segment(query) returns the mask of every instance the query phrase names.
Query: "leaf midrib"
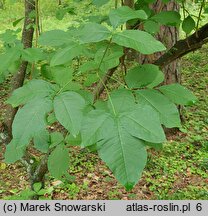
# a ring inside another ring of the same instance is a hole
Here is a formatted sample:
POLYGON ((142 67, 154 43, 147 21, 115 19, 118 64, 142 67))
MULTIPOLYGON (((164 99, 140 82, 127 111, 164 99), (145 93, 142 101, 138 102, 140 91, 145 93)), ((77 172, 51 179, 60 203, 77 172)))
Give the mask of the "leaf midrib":
MULTIPOLYGON (((127 180, 127 182, 129 182, 129 178, 128 177, 126 163, 127 165, 126 160, 126 158, 124 152, 124 150, 122 144, 123 143, 122 138, 122 134, 120 130, 119 124, 119 120, 117 120, 117 125, 118 133, 118 137, 120 141, 119 143, 122 143, 120 144, 121 148, 122 156, 124 163, 125 170, 124 168, 125 172, 125 176, 127 180)), ((120 123, 121 125, 121 122, 120 123)))
MULTIPOLYGON (((146 95, 143 95, 143 94, 139 92, 138 94, 139 94, 153 107, 161 116, 165 116, 166 120, 168 117, 168 121, 170 121, 170 120, 167 115, 163 113, 156 107, 154 105, 149 99, 144 96, 146 95)), ((171 120, 172 124, 175 124, 175 122, 171 120)))

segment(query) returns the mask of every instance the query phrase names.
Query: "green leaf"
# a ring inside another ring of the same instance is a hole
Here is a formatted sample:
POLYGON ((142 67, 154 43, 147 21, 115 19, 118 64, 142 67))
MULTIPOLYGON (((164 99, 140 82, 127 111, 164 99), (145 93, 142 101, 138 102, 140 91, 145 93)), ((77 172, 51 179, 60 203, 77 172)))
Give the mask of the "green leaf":
POLYGON ((38 183, 33 184, 34 191, 37 193, 41 190, 42 186, 42 183, 40 182, 36 182, 38 183))
POLYGON ((152 20, 146 20, 148 21, 144 22, 144 30, 149 33, 151 34, 155 34, 159 32, 160 30, 160 25, 156 22, 152 20))
POLYGON ((38 41, 40 45, 49 46, 59 46, 70 43, 69 44, 73 42, 73 40, 69 33, 62 30, 50 30, 52 31, 43 32, 40 36, 38 40, 38 41))
POLYGON ((50 83, 43 80, 32 80, 25 84, 23 87, 19 88, 13 92, 11 97, 7 100, 7 103, 11 104, 13 107, 17 107, 18 106, 26 103, 37 98, 44 98, 48 96, 52 96, 55 92, 55 87, 51 84, 50 83))
POLYGON ((196 103, 197 99, 195 95, 190 91, 186 88, 177 83, 174 84, 166 85, 160 87, 159 90, 173 102, 177 104, 184 105, 192 105, 196 103))
POLYGON ((91 92, 84 90, 78 90, 77 93, 79 94, 85 99, 86 103, 87 104, 88 104, 92 105, 93 103, 94 98, 93 100, 93 94, 91 92))
POLYGON ((149 3, 147 4, 153 3, 156 1, 154 0, 143 0, 144 2, 142 3, 149 3))
POLYGON ((95 23, 96 23, 100 24, 104 22, 108 23, 109 21, 109 17, 105 15, 100 15, 102 14, 98 15, 92 15, 84 17, 90 22, 95 23))
POLYGON ((54 177, 58 179, 60 179, 68 169, 69 167, 69 155, 68 151, 64 145, 58 145, 55 149, 50 155, 48 159, 48 167, 50 174, 54 177))
POLYGON ((51 81, 52 80, 53 80, 52 74, 51 73, 51 69, 49 65, 50 64, 42 64, 40 70, 41 74, 43 77, 44 78, 45 78, 51 81))
POLYGON ((72 42, 69 46, 69 43, 66 48, 58 50, 52 58, 50 64, 51 67, 59 65, 61 65, 65 64, 69 62, 74 58, 78 56, 82 53, 82 49, 81 45, 80 45, 76 43, 72 42))
POLYGON ((24 49, 22 52, 22 59, 29 62, 33 62, 32 63, 37 61, 44 60, 45 58, 45 56, 42 50, 38 48, 26 48, 28 49, 24 49))
POLYGON ((111 69, 119 65, 120 63, 120 57, 123 56, 123 52, 115 51, 115 52, 109 55, 110 56, 105 56, 100 66, 100 70, 105 73, 107 71, 110 69, 111 69))
POLYGON ((164 76, 162 72, 160 70, 158 66, 150 64, 146 64, 138 66, 137 66, 129 71, 126 76, 125 79, 125 80, 127 84, 130 88, 140 88, 145 87, 151 84, 151 87, 154 87, 158 85, 164 80, 164 76), (161 79, 158 79, 159 78, 161 79))
POLYGON ((164 73, 163 73, 160 71, 155 78, 154 81, 146 86, 147 88, 151 88, 150 89, 155 87, 162 83, 164 80, 164 73))
POLYGON ((99 80, 99 77, 95 74, 88 74, 87 78, 84 83, 84 85, 88 87, 91 86, 91 85, 99 80))
POLYGON ((35 192, 30 189, 26 189, 22 191, 22 193, 21 191, 19 195, 15 195, 7 197, 6 199, 9 200, 31 200, 33 196, 34 197, 36 194, 37 196, 36 192, 35 192))
POLYGON ((51 71, 52 79, 58 84, 62 87, 65 86, 66 88, 67 84, 68 84, 72 81, 73 77, 73 70, 70 68, 60 66, 56 66, 56 67, 51 68, 51 71))
POLYGON ((82 44, 86 43, 97 42, 105 40, 109 38, 111 34, 111 32, 104 26, 100 24, 94 23, 87 23, 80 31, 79 39, 82 44))
POLYGON ((63 88, 62 87, 61 92, 70 91, 77 91, 83 88, 83 86, 79 83, 75 81, 70 82, 67 86, 64 87, 66 88, 63 88))
POLYGON ((145 12, 148 16, 148 17, 152 15, 152 11, 147 3, 143 0, 135 2, 135 4, 134 5, 136 10, 137 10, 141 9, 145 11, 145 12))
POLYGON ((6 53, 0 55, 0 63, 1 61, 0 68, 0 77, 2 73, 6 70, 8 70, 11 64, 16 61, 20 58, 20 51, 18 49, 14 48, 9 48, 11 49, 8 49, 6 53))
POLYGON ((130 111, 131 108, 134 108, 135 103, 136 105, 134 97, 131 91, 124 89, 118 89, 120 90, 115 90, 111 93, 109 98, 108 101, 108 106, 109 110, 110 110, 114 109, 116 113, 120 113, 128 111, 130 111), (113 103, 113 107, 112 109, 112 105, 113 103))
POLYGON ((182 27, 183 31, 187 34, 191 33, 192 29, 193 31, 194 29, 196 25, 196 24, 193 18, 189 15, 189 16, 184 19, 182 23, 182 27))
MULTIPOLYGON (((40 189, 42 190, 38 191, 37 195, 40 196, 42 196, 46 194, 47 193, 47 189, 40 189)), ((39 197, 39 200, 43 200, 47 199, 45 200, 49 199, 50 200, 49 196, 48 198, 46 197, 39 197)))
POLYGON ((118 26, 123 24, 129 20, 134 19, 138 19, 143 20, 147 19, 147 17, 146 13, 142 10, 134 10, 127 6, 122 6, 117 9, 111 10, 109 15, 110 21, 112 25, 114 28, 118 27, 118 26))
POLYGON ((109 0, 93 0, 92 2, 95 6, 100 7, 109 2, 109 0))
POLYGON ((112 46, 106 51, 106 46, 99 49, 96 53, 94 59, 95 63, 98 65, 97 69, 99 68, 101 72, 106 73, 106 71, 117 66, 120 62, 120 57, 123 56, 123 47, 119 46, 115 44, 114 45, 110 45, 112 46), (105 55, 103 58, 103 54, 105 53, 105 55))
POLYGON ((19 23, 26 17, 22 17, 18 19, 13 22, 13 27, 16 27, 18 24, 19 23))
POLYGON ((6 29, 4 33, 0 34, 0 40, 6 43, 7 44, 15 44, 17 41, 17 33, 19 33, 17 29, 16 31, 10 29, 6 29))
MULTIPOLYGON (((8 163, 13 163, 22 158, 24 154, 26 147, 29 143, 32 138, 36 137, 45 130, 46 126, 45 117, 46 114, 51 111, 52 107, 52 102, 48 99, 41 99, 39 100, 30 102, 22 108, 18 110, 17 115, 16 113, 15 118, 12 127, 13 138, 11 142, 7 146, 7 148, 5 154, 5 161, 8 163)), ((40 142, 39 144, 34 144, 41 150, 43 150, 43 146, 40 146, 40 142)))
MULTIPOLYGON (((168 128, 176 127, 180 127, 181 126, 180 121, 180 117, 176 106, 167 98, 163 95, 158 92, 159 91, 153 90, 137 90, 136 93, 138 97, 138 103, 142 105, 146 105, 144 104, 150 105, 158 112, 160 116, 160 120, 162 124, 166 126, 168 128)), ((155 141, 151 141, 149 142, 153 142, 155 141)))
POLYGON ((142 105, 138 104, 133 111, 129 112, 128 112, 122 116, 121 122, 122 124, 128 132, 130 134, 133 136, 149 142, 160 143, 165 141, 166 140, 164 132, 161 126, 161 124, 160 119, 158 114, 151 106, 147 105, 142 105))
POLYGON ((113 36, 112 41, 117 44, 122 46, 131 48, 136 50, 142 53, 143 54, 151 54, 157 52, 162 51, 166 49, 164 45, 160 42, 158 41, 152 36, 146 32, 138 30, 124 30, 123 32, 117 33, 113 36))
POLYGON ((55 132, 50 134, 51 136, 51 143, 50 148, 52 148, 58 145, 64 141, 64 138, 62 133, 58 132, 55 132))
POLYGON ((59 8, 56 12, 56 17, 58 20, 62 20, 67 12, 66 9, 62 8, 59 8))
POLYGON ((0 83, 4 82, 9 75, 9 74, 13 75, 17 72, 19 68, 21 63, 20 59, 17 60, 13 62, 12 61, 10 65, 7 69, 7 70, 0 72, 0 83))
POLYGON ((107 132, 109 128, 107 124, 104 122, 108 122, 110 118, 110 114, 102 110, 91 110, 84 118, 82 123, 81 132, 82 141, 81 146, 86 147, 95 144, 98 140, 99 142, 100 137, 102 137, 102 133, 107 133, 107 132), (90 124, 90 128, 89 126, 90 124), (103 132, 102 130, 103 128, 103 132), (104 127, 105 126, 107 127, 104 127))
POLYGON ((5 162, 8 163, 13 163, 20 159, 24 156, 26 147, 24 146, 18 146, 18 143, 13 140, 6 146, 6 150, 4 155, 5 159, 5 162))
POLYGON ((132 189, 137 182, 140 177, 143 170, 146 164, 147 159, 147 155, 144 143, 143 141, 136 138, 127 132, 120 120, 121 119, 112 119, 108 124, 108 126, 111 130, 111 132, 105 135, 105 139, 104 139, 97 143, 98 151, 101 158, 109 167, 119 182, 125 186, 127 190, 132 189))
MULTIPOLYGON (((81 130, 82 146, 91 146, 96 144, 98 152, 101 157, 107 164, 113 172, 119 182, 123 184, 127 189, 131 189, 137 182, 146 163, 146 156, 145 143, 143 140, 159 143, 165 141, 165 136, 160 121, 159 117, 156 111, 148 105, 144 106, 135 105, 134 99, 130 93, 126 90, 118 91, 118 90, 113 93, 111 97, 115 107, 118 108, 116 115, 109 113, 107 109, 95 110, 91 111, 84 117, 81 130), (119 100, 119 92, 120 94, 120 98, 124 98, 125 103, 121 103, 119 100)), ((110 111, 111 107, 109 107, 110 111)))
POLYGON ((80 134, 76 137, 77 138, 73 137, 71 134, 67 136, 65 140, 66 140, 66 143, 70 146, 80 146, 82 141, 81 139, 81 135, 80 134))
POLYGON ((21 64, 21 60, 19 59, 15 61, 11 63, 11 64, 8 69, 8 72, 12 74, 15 74, 18 70, 21 64))
POLYGON ((53 123, 57 122, 57 120, 55 116, 55 114, 53 111, 51 114, 50 112, 47 118, 47 123, 50 125, 55 124, 53 123))
POLYGON ((137 182, 146 163, 146 152, 144 142, 140 140, 129 134, 119 118, 114 117, 102 110, 94 110, 87 114, 87 117, 84 119, 81 133, 82 137, 82 146, 89 146, 97 143, 97 148, 102 160, 106 162, 120 183, 122 183, 127 189, 131 189, 137 182))
POLYGON ((93 153, 97 153, 98 148, 96 144, 92 145, 87 147, 87 148, 89 152, 93 153))
POLYGON ((106 101, 97 100, 94 105, 94 107, 98 110, 102 110, 108 112, 109 112, 108 102, 107 104, 106 101))
POLYGON ((167 3, 171 0, 162 0, 163 3, 167 3))
POLYGON ((99 66, 96 61, 95 63, 94 60, 93 61, 89 61, 85 63, 79 67, 79 72, 81 73, 92 72, 96 71, 99 67, 99 66))
POLYGON ((208 14, 208 8, 205 4, 204 11, 205 12, 203 13, 208 14))
POLYGON ((181 18, 180 14, 178 12, 174 11, 161 11, 161 12, 157 14, 150 18, 153 20, 157 22, 158 22, 163 25, 174 26, 179 26, 179 25, 181 22, 180 18, 181 18))
POLYGON ((47 153, 49 148, 49 143, 50 139, 49 137, 49 133, 46 129, 44 130, 39 132, 34 135, 34 147, 38 150, 43 153, 47 153))
POLYGON ((64 92, 54 98, 54 106, 55 114, 57 119, 66 129, 70 131, 70 132, 75 138, 79 132, 81 127, 81 123, 83 115, 83 110, 85 107, 85 101, 82 96, 75 92, 64 92))
POLYGON ((18 146, 24 146, 28 145, 30 140, 38 133, 46 129, 47 124, 46 121, 46 114, 52 110, 52 101, 47 98, 43 98, 41 99, 34 100, 26 104, 23 108, 19 109, 16 115, 15 116, 14 121, 12 127, 13 141, 17 143, 18 146))
POLYGON ((145 142, 145 145, 149 146, 150 148, 154 148, 156 150, 162 150, 163 148, 163 144, 161 143, 155 143, 145 142))

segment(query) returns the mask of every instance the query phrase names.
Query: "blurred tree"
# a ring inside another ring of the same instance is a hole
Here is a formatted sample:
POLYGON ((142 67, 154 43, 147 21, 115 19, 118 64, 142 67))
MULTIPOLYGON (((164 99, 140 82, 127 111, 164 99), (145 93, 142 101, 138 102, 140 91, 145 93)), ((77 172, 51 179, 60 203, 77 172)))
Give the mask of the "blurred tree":
MULTIPOLYGON (((175 44, 179 39, 179 33, 176 27, 170 26, 161 26, 159 32, 154 36, 160 41, 169 49, 175 45, 175 44)), ((179 61, 180 60, 175 60, 161 69, 163 70, 165 77, 165 84, 176 83, 176 82, 180 83, 179 61)), ((162 11, 179 11, 179 7, 178 3, 174 0, 169 1, 168 3, 164 3, 164 1, 160 0, 156 0, 153 4, 149 4, 150 9, 156 14, 161 12, 162 11)), ((142 55, 131 50, 128 53, 128 58, 133 59, 137 59, 138 62, 142 64, 149 63, 153 63, 159 59, 165 52, 162 52, 149 55, 142 55)), ((124 4, 130 7, 134 7, 134 0, 124 0, 124 4)), ((143 26, 139 25, 138 24, 138 28, 143 29, 143 26)), ((126 28, 131 28, 128 24, 126 28)))
POLYGON ((0 0, 0 9, 4 9, 5 5, 5 0, 0 0))
MULTIPOLYGON (((31 18, 31 13, 35 11, 35 1, 38 1, 36 0, 25 0, 24 7, 25 5, 25 17, 24 24, 22 32, 22 41, 24 48, 31 48, 32 46, 33 39, 34 33, 34 26, 36 22, 36 20, 35 18, 31 18)), ((27 70, 28 62, 26 61, 22 61, 22 62, 17 73, 14 76, 12 80, 12 92, 16 89, 22 86, 24 82, 25 78, 26 70, 27 70)), ((6 128, 6 131, 8 131, 9 138, 8 142, 9 141, 12 139, 12 124, 18 108, 14 108, 11 106, 7 109, 7 113, 5 121, 4 119, 4 124, 6 128)))

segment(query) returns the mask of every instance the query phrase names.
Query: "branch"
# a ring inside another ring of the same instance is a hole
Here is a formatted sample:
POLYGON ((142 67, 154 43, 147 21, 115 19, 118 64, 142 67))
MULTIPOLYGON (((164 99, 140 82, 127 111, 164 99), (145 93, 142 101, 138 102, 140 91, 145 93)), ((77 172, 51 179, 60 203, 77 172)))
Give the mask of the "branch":
POLYGON ((199 30, 193 33, 193 34, 186 38, 182 40, 177 41, 175 45, 158 59, 153 64, 157 65, 161 67, 165 67, 166 66, 172 62, 191 52, 201 48, 203 44, 207 43, 208 41, 208 24, 202 26, 199 30))
POLYGON ((44 188, 44 179, 45 175, 48 170, 47 164, 48 158, 48 154, 44 155, 36 168, 32 174, 31 179, 31 188, 34 189, 33 187, 34 183, 39 182, 43 183, 42 184, 42 188, 44 188))
POLYGON ((103 75, 102 81, 99 82, 93 94, 94 94, 94 102, 97 100, 104 90, 105 86, 105 85, 108 81, 112 75, 113 75, 116 70, 118 66, 113 68, 111 70, 110 68, 104 76, 103 75))
MULTIPOLYGON (((171 48, 166 52, 157 60, 152 64, 158 65, 161 68, 166 66, 172 62, 191 52, 201 48, 203 44, 208 43, 208 23, 207 23, 198 30, 191 35, 185 39, 177 41, 173 47, 171 48)), ((106 86, 106 84, 110 78, 114 73, 116 71, 117 67, 116 67, 107 71, 107 72, 100 82, 99 82, 97 87, 94 92, 94 101, 97 100, 102 93, 104 89, 104 83, 106 86)))
POLYGON ((38 182, 41 182, 42 186, 43 189, 44 187, 44 179, 45 175, 48 170, 47 164, 48 158, 49 155, 51 151, 50 151, 42 157, 40 161, 39 162, 35 161, 37 160, 33 157, 34 156, 27 151, 26 151, 24 156, 21 160, 22 164, 24 165, 27 171, 28 176, 30 180, 30 185, 32 190, 34 190, 34 184, 38 182))
MULTIPOLYGON (((32 19, 30 16, 33 11, 35 11, 35 1, 33 0, 25 0, 25 17, 23 29, 22 34, 22 43, 24 48, 31 48, 32 46, 33 39, 34 29, 33 27, 35 23, 35 19, 32 19)), ((19 69, 12 79, 12 91, 16 90, 18 88, 23 86, 24 81, 28 63, 27 61, 22 61, 20 65, 19 69)), ((4 128, 8 133, 8 142, 10 142, 12 138, 12 124, 15 116, 17 112, 18 108, 13 108, 12 106, 8 106, 7 112, 5 116, 6 116, 4 120, 4 128)))

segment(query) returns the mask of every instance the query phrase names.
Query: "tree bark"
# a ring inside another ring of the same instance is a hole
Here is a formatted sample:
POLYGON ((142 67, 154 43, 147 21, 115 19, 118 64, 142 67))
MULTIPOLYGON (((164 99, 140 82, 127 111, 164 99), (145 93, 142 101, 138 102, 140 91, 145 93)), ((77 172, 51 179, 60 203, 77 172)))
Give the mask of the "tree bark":
MULTIPOLYGON (((24 48, 31 48, 32 46, 34 31, 34 27, 33 27, 35 23, 35 19, 31 19, 30 17, 30 13, 33 11, 35 11, 35 0, 25 0, 25 17, 23 29, 22 34, 22 41, 24 48)), ((12 79, 12 92, 23 85, 27 68, 28 64, 28 62, 23 60, 18 71, 14 76, 12 79)), ((17 112, 18 108, 14 108, 11 106, 9 106, 7 110, 7 113, 6 118, 4 122, 4 124, 8 133, 8 142, 10 142, 12 138, 12 124, 15 116, 17 112)))
MULTIPOLYGON (((155 37, 160 41, 169 49, 177 42, 179 38, 178 31, 176 27, 173 27, 161 26, 160 31, 155 37)), ((164 84, 176 83, 176 82, 180 83, 179 62, 178 58, 175 60, 168 63, 170 64, 159 65, 163 71, 165 76, 164 84)), ((131 49, 125 49, 125 54, 127 57, 127 59, 132 59, 137 61, 141 64, 149 63, 153 63, 157 61, 160 57, 164 55, 165 52, 159 52, 155 54, 149 55, 142 55, 131 49)), ((153 4, 149 6, 155 11, 153 12, 158 13, 162 11, 166 11, 173 10, 178 11, 179 9, 179 5, 173 0, 166 4, 163 3, 162 0, 158 0, 153 4)), ((99 83, 97 88, 94 93, 94 99, 96 100, 102 92, 104 90, 104 86, 103 83, 106 84, 110 77, 116 71, 115 67, 114 69, 109 70, 103 78, 103 80, 99 83)), ((129 8, 134 8, 134 0, 124 0, 122 4, 131 7, 129 8)), ((127 22, 126 26, 127 30, 132 28, 127 22)))
MULTIPOLYGON (((161 42, 166 46, 168 50, 177 42, 179 38, 179 34, 177 29, 178 28, 174 27, 161 26, 160 28, 160 32, 154 37, 161 42)), ((176 60, 171 62, 167 65, 167 64, 162 67, 161 67, 164 73, 165 77, 164 84, 179 83, 180 83, 181 79, 180 80, 179 61, 177 58, 176 60)), ((179 11, 179 5, 173 0, 166 4, 161 1, 163 0, 158 0, 153 4, 152 3, 151 7, 156 14, 162 11, 179 11)), ((160 57, 164 55, 165 52, 161 52, 150 55, 139 55, 137 61, 142 64, 149 63, 153 63, 157 61, 160 57)))
POLYGON ((123 3, 124 5, 130 7, 130 8, 134 8, 134 0, 124 0, 123 3))
POLYGON ((208 43, 208 24, 203 25, 198 31, 194 32, 193 34, 186 38, 178 41, 165 53, 158 59, 153 63, 158 66, 163 67, 172 62, 178 59, 191 52, 201 48, 204 44, 208 43))

